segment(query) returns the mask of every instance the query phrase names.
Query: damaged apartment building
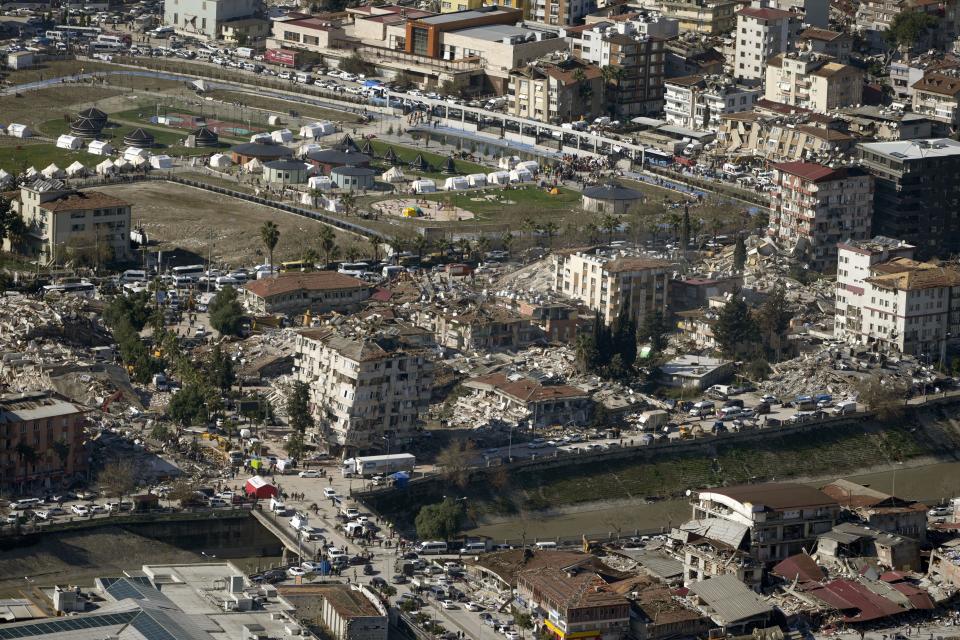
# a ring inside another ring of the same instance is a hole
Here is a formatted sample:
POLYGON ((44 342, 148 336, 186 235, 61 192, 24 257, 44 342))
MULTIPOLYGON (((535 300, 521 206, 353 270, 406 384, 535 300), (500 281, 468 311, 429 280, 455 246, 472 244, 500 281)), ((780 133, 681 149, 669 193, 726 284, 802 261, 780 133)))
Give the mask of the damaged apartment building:
POLYGON ((386 450, 389 446, 404 443, 418 426, 421 412, 425 411, 431 398, 434 364, 429 351, 379 327, 344 324, 299 330, 295 335, 295 378, 309 385, 310 401, 321 437, 331 448, 351 452, 386 450))

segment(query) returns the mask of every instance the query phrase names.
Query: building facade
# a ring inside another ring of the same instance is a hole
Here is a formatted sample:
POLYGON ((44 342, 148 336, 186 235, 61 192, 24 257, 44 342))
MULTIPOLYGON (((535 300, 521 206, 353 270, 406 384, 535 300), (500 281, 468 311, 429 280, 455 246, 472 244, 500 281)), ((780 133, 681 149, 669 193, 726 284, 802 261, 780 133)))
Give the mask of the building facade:
POLYGON ((368 299, 373 288, 367 283, 354 277, 330 271, 321 271, 312 273, 297 273, 279 274, 275 277, 256 280, 245 284, 242 291, 244 304, 254 313, 265 314, 277 313, 281 314, 322 313, 334 310, 345 311, 368 299))
POLYGON ((799 33, 797 39, 797 48, 818 54, 832 57, 835 61, 841 64, 848 64, 853 45, 853 40, 852 36, 844 32, 830 30, 823 28, 808 27, 799 33))
POLYGON ((464 387, 473 390, 476 396, 486 399, 493 399, 501 408, 505 415, 525 416, 521 419, 531 428, 546 428, 554 425, 587 424, 592 416, 594 403, 589 392, 569 385, 543 385, 533 379, 527 378, 513 380, 502 374, 496 373, 489 375, 471 379, 463 383, 464 387))
POLYGON ((823 114, 836 109, 858 105, 862 102, 863 84, 863 73, 855 67, 834 62, 820 54, 805 52, 773 55, 766 63, 765 99, 823 114))
POLYGON ((19 249, 39 258, 44 263, 84 254, 92 257, 91 261, 100 264, 112 260, 123 261, 130 258, 131 204, 102 192, 90 191, 74 191, 57 180, 40 180, 21 188, 18 196, 11 200, 11 210, 21 217, 29 232, 20 247, 11 247, 8 239, 4 241, 4 250, 19 249))
POLYGON ((915 113, 927 116, 933 120, 944 124, 951 130, 956 129, 960 120, 960 111, 958 107, 960 103, 960 72, 954 69, 926 73, 922 78, 913 84, 912 108, 915 113))
POLYGON ((742 3, 732 0, 665 0, 659 4, 664 16, 678 21, 681 33, 691 32, 711 36, 717 36, 730 31, 735 26, 737 18, 735 12, 742 3))
POLYGON ((8 394, 0 396, 0 481, 0 487, 23 494, 46 489, 57 489, 83 477, 88 468, 88 454, 84 446, 87 408, 78 405, 52 392, 28 392, 20 394, 8 394))
POLYGON ((322 438, 331 449, 346 453, 386 450, 391 445, 406 441, 419 424, 420 415, 430 403, 433 378, 433 362, 426 351, 418 347, 406 345, 400 340, 373 333, 364 336, 352 335, 330 327, 300 330, 295 340, 295 377, 309 386, 310 403, 322 438))
POLYGON ((665 315, 667 308, 667 284, 672 272, 671 264, 665 261, 647 258, 625 256, 615 257, 598 253, 577 252, 565 254, 555 254, 553 258, 555 271, 554 291, 579 301, 592 310, 599 313, 603 322, 611 324, 624 312, 640 326, 647 314, 659 311, 665 315))
POLYGON ((755 0, 750 6, 737 11, 737 19, 735 31, 735 56, 733 68, 733 75, 735 79, 754 84, 761 84, 765 77, 766 62, 773 55, 787 51, 789 44, 789 30, 792 13, 762 5, 763 0, 755 0))
POLYGON ((809 256, 811 265, 818 270, 831 270, 837 265, 837 243, 848 240, 865 240, 871 237, 873 194, 873 180, 871 175, 858 167, 831 168, 819 164, 803 162, 790 162, 774 165, 774 182, 780 189, 771 193, 771 207, 769 234, 779 242, 792 248, 798 247, 809 256))
POLYGON ((727 76, 710 77, 701 74, 665 80, 664 111, 664 119, 670 124, 691 129, 718 132, 723 115, 751 110, 763 92, 757 88, 749 88, 737 85, 727 76))
POLYGON ((955 215, 960 203, 960 182, 955 177, 960 174, 960 142, 945 138, 933 139, 859 144, 857 151, 859 162, 875 177, 874 226, 877 233, 909 242, 917 247, 917 255, 922 258, 960 252, 960 219, 955 215))
POLYGON ((603 74, 598 66, 569 57, 563 60, 536 62, 527 67, 514 70, 510 75, 510 90, 508 94, 507 113, 517 116, 554 124, 592 118, 602 113, 603 85, 603 74))
POLYGON ((220 38, 222 25, 229 21, 256 17, 262 10, 262 0, 170 0, 164 4, 163 25, 173 27, 177 33, 212 40, 220 38))

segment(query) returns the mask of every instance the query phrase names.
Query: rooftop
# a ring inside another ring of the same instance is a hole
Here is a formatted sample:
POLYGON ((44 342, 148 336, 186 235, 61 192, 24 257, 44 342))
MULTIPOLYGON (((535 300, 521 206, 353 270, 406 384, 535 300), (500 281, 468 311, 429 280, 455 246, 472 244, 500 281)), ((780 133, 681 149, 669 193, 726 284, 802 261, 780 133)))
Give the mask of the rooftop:
POLYGON ((349 619, 361 617, 375 617, 383 615, 371 601, 358 589, 354 585, 333 583, 335 584, 326 584, 280 585, 277 591, 284 597, 310 596, 323 598, 329 606, 333 608, 341 618, 349 619))
POLYGON ((960 155, 960 142, 947 138, 936 138, 938 139, 910 140, 867 143, 860 144, 859 148, 865 151, 891 157, 900 160, 909 160, 924 159, 936 157, 946 157, 960 155))
POLYGON ((793 16, 792 12, 771 8, 746 7, 738 11, 736 15, 749 17, 760 20, 779 20, 788 19, 793 16))
POLYGON ((720 575, 704 581, 695 582, 689 587, 690 591, 700 598, 705 604, 704 608, 707 614, 717 622, 725 625, 757 617, 773 614, 774 608, 751 590, 734 575, 720 575))
POLYGON ((0 423, 17 423, 83 413, 90 410, 80 405, 75 404, 59 396, 49 392, 28 392, 16 394, 8 394, 0 396, 0 423))
POLYGON ((435 25, 453 23, 481 18, 485 18, 491 15, 508 15, 521 12, 514 9, 505 9, 493 6, 489 6, 476 9, 446 13, 421 18, 417 21, 424 24, 435 25))
POLYGON ((956 97, 960 92, 960 80, 957 76, 936 72, 929 72, 911 86, 914 89, 951 97, 956 97))
POLYGON ((944 267, 930 263, 922 263, 906 258, 896 258, 891 261, 873 266, 871 271, 875 274, 864 281, 885 289, 910 291, 933 288, 960 286, 960 271, 948 267, 944 267))
POLYGON ((343 334, 333 327, 322 327, 318 328, 304 329, 298 331, 299 335, 308 340, 314 340, 322 343, 342 357, 357 362, 371 362, 395 357, 401 350, 404 344, 399 339, 378 334, 356 336, 343 334))
POLYGON ((509 25, 493 24, 495 25, 487 25, 463 28, 452 32, 457 35, 493 42, 498 42, 508 38, 526 37, 535 34, 535 30, 509 25))
POLYGON ((127 201, 96 191, 78 192, 80 191, 66 194, 50 201, 40 203, 39 207, 52 212, 84 210, 131 206, 127 201))
POLYGON ((660 269, 663 270, 670 268, 673 264, 664 260, 640 257, 620 257, 610 260, 604 264, 604 270, 611 273, 618 273, 660 269))
POLYGON ((605 200, 640 200, 644 199, 644 194, 640 191, 615 183, 602 185, 586 187, 582 192, 584 197, 605 200))
POLYGON ((310 291, 329 291, 360 288, 369 288, 370 284, 353 277, 332 271, 320 271, 308 273, 301 273, 279 274, 275 277, 270 277, 246 283, 243 288, 259 297, 264 298, 281 295, 303 290, 310 291))
POLYGON ((559 399, 590 398, 590 393, 569 385, 543 385, 530 378, 521 378, 512 380, 502 373, 495 373, 490 375, 471 379, 466 382, 465 386, 481 389, 485 388, 494 389, 521 402, 536 402, 559 399))
POLYGON ((838 39, 844 36, 845 33, 824 29, 809 27, 799 33, 800 38, 830 42, 838 39))
POLYGON ((705 492, 701 492, 701 496, 707 493, 724 496, 745 504, 751 504, 754 508, 763 507, 769 510, 785 510, 805 507, 836 506, 838 502, 816 488, 797 483, 783 482, 785 483, 767 483, 713 488, 705 492))

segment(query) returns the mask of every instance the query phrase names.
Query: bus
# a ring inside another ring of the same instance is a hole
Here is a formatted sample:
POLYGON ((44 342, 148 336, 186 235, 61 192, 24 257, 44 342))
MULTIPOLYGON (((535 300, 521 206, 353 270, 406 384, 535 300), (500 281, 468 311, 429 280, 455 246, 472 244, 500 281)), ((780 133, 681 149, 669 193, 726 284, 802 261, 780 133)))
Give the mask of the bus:
POLYGON ((49 39, 60 42, 66 41, 68 37, 72 40, 85 40, 94 39, 102 33, 101 27, 87 27, 60 25, 56 25, 54 29, 45 31, 45 36, 49 39))
POLYGON ((314 266, 308 261, 298 260, 300 261, 292 261, 282 262, 280 265, 280 272, 301 271, 306 271, 314 266))
POLYGON ((119 47, 125 47, 131 45, 131 36, 124 34, 99 34, 94 41, 96 43, 103 43, 115 45, 119 47))
POLYGON ((88 298, 94 298, 96 291, 95 284, 85 281, 80 282, 46 285, 42 288, 44 298, 48 295, 75 295, 88 298))
POLYGON ((120 279, 123 283, 142 282, 147 282, 147 273, 143 270, 128 270, 121 273, 120 279))
POLYGON ((356 277, 358 278, 369 270, 369 264, 365 262, 350 263, 345 262, 340 264, 338 271, 340 273, 356 277))
POLYGON ((205 269, 204 265, 200 264, 193 265, 179 266, 171 268, 171 273, 175 279, 183 280, 189 278, 195 281, 199 280, 200 276, 204 275, 205 269))

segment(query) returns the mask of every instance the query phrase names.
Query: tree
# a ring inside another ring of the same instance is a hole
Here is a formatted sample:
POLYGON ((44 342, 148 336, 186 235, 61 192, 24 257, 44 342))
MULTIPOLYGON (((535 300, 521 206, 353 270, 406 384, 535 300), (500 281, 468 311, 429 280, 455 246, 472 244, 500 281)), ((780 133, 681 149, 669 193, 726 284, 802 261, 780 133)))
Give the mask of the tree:
POLYGON ((318 242, 320 250, 324 258, 325 267, 329 265, 336 253, 337 246, 335 233, 332 227, 324 225, 319 232, 318 242))
POLYGON ((617 216, 610 214, 605 214, 600 220, 598 227, 607 233, 607 242, 608 244, 612 243, 614 234, 620 224, 620 220, 617 216))
POLYGON ((289 425, 296 433, 303 434, 306 430, 314 425, 314 421, 309 404, 309 387, 304 381, 295 381, 292 385, 291 390, 286 399, 286 410, 289 425))
POLYGON ((34 447, 26 443, 26 440, 22 440, 15 446, 14 451, 21 462, 24 470, 24 481, 25 481, 31 467, 35 465, 39 459, 39 455, 34 447))
POLYGON ((918 10, 904 10, 894 16, 889 28, 884 33, 884 39, 892 46, 899 46, 909 50, 926 30, 934 27, 937 21, 934 16, 918 10))
POLYGON ((779 361, 783 344, 794 313, 787 308, 785 297, 785 291, 782 285, 777 285, 757 311, 755 315, 757 324, 764 342, 773 354, 774 361, 779 361))
POLYGON ((226 393, 236 381, 236 376, 233 365, 232 359, 223 352, 219 344, 213 348, 208 364, 208 379, 210 383, 222 393, 226 393))
POLYGON ((422 263, 423 255, 429 250, 430 242, 424 235, 418 234, 413 241, 413 250, 416 254, 418 259, 418 264, 422 263))
POLYGON ((444 476, 458 487, 465 487, 469 480, 471 467, 477 456, 477 451, 472 441, 462 441, 458 440, 451 443, 437 455, 435 465, 443 469, 444 476))
POLYGON ((733 269, 736 271, 743 271, 746 261, 747 256, 745 242, 744 238, 742 234, 737 234, 733 255, 733 269))
POLYGON ((732 357, 741 357, 755 353, 759 337, 759 331, 748 306, 738 290, 734 292, 731 298, 719 313, 717 321, 714 327, 714 336, 723 354, 732 357))
POLYGON ((514 237, 510 231, 505 231, 500 239, 500 244, 504 251, 506 251, 508 255, 511 253, 511 249, 514 241, 514 237))
POLYGON ((381 243, 384 241, 378 236, 374 235, 369 238, 369 242, 372 254, 372 258, 375 262, 379 262, 381 257, 381 243))
POLYGON ((165 424, 159 422, 155 423, 150 432, 150 437, 162 443, 168 442, 173 438, 174 434, 165 424))
POLYGON ((463 506, 460 501, 448 497, 439 503, 423 506, 415 518, 415 525, 418 537, 423 540, 448 540, 460 530, 465 514, 463 506))
POLYGON ((185 426, 189 425, 204 424, 207 420, 208 414, 204 390, 197 383, 188 383, 172 396, 168 405, 168 412, 171 418, 178 423, 185 426))
POLYGON ((908 389, 908 383, 891 377, 883 378, 871 376, 862 380, 857 387, 858 400, 877 416, 880 420, 891 421, 900 418, 903 414, 906 396, 908 389))
POLYGON ((358 53, 355 53, 349 57, 341 60, 339 67, 340 70, 353 74, 362 74, 366 76, 372 76, 376 75, 376 66, 372 63, 366 60, 358 53))
POLYGON ((192 479, 183 477, 172 483, 170 490, 167 495, 168 500, 179 502, 181 507, 189 506, 194 503, 199 503, 198 486, 192 479))
POLYGON ((279 241, 280 233, 279 229, 275 223, 271 221, 266 221, 260 228, 261 239, 268 252, 269 258, 269 263, 271 270, 271 276, 273 273, 274 260, 273 259, 274 251, 279 241))
POLYGON ((235 289, 228 285, 216 294, 209 304, 208 309, 211 326, 222 335, 240 335, 244 314, 235 289))
POLYGON ((552 240, 559 230, 559 225, 554 221, 550 221, 543 223, 538 230, 546 236, 546 245, 548 249, 552 248, 552 240))
POLYGON ((150 303, 150 295, 146 290, 135 294, 119 295, 112 298, 104 310, 103 317, 107 325, 114 329, 126 322, 137 334, 145 327, 152 313, 152 307, 150 303))
POLYGON ((134 464, 130 459, 120 459, 108 463, 100 472, 98 476, 99 484, 107 496, 122 499, 133 491, 136 487, 137 476, 134 464))
POLYGON ((624 305, 614 325, 611 341, 614 354, 611 359, 611 369, 612 377, 631 374, 637 354, 637 328, 629 313, 629 305, 624 305), (612 359, 619 358, 619 362, 615 364, 612 359))
POLYGON ((685 205, 683 217, 681 222, 679 243, 680 247, 680 255, 685 258, 687 249, 690 241, 691 223, 689 211, 689 207, 685 205))
POLYGON ((61 469, 66 469, 67 463, 71 450, 70 444, 66 440, 62 440, 55 441, 52 445, 53 450, 60 462, 61 469))
POLYGON ((650 343, 651 350, 654 354, 662 352, 669 343, 669 336, 672 331, 662 312, 659 309, 651 313, 646 314, 640 327, 637 332, 638 341, 650 343))
POLYGON ((521 637, 523 637, 523 633, 525 630, 529 630, 533 628, 533 619, 530 613, 513 607, 513 616, 514 622, 521 631, 521 637))
POLYGON ((585 334, 577 336, 575 348, 575 358, 577 370, 581 373, 586 374, 595 371, 600 360, 600 356, 593 336, 585 334))
POLYGON ((301 433, 292 433, 284 444, 284 448, 290 458, 297 459, 301 458, 305 449, 304 438, 301 433))

